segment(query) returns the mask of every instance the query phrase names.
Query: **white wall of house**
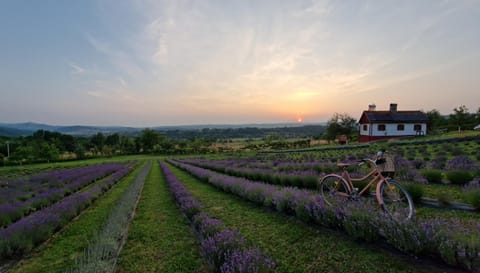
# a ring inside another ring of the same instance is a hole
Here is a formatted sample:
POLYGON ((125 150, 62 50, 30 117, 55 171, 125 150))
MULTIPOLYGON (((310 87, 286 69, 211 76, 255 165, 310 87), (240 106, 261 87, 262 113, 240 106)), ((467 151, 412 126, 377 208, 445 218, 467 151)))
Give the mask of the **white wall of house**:
POLYGON ((418 135, 414 128, 416 124, 420 125, 421 129, 420 130, 425 136, 427 132, 427 127, 425 123, 399 123, 403 124, 404 130, 398 130, 398 123, 381 123, 379 124, 376 123, 372 124, 360 124, 360 135, 371 136, 397 136, 418 135), (381 124, 385 125, 385 130, 383 131, 379 130, 379 125, 381 124))

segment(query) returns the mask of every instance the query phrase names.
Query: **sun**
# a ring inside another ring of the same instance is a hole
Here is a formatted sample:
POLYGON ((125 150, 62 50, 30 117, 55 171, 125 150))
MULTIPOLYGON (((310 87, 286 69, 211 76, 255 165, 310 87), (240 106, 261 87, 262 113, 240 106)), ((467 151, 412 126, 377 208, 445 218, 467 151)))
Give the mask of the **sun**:
POLYGON ((301 117, 297 117, 297 121, 298 123, 302 123, 303 122, 303 118, 301 117))

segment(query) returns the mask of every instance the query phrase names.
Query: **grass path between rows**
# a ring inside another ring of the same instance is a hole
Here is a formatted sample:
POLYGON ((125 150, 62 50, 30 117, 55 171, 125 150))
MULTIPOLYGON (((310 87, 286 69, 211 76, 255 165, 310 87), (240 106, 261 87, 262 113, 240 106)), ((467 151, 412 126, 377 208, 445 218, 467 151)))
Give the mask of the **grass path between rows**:
POLYGON ((128 238, 120 255, 117 272, 208 272, 205 262, 200 253, 198 244, 187 220, 183 216, 177 207, 173 198, 168 189, 160 168, 157 162, 154 162, 150 173, 145 183, 142 195, 136 210, 135 217, 130 225, 128 238))
POLYGON ((279 272, 430 272, 450 272, 448 268, 429 263, 422 265, 403 255, 397 255, 373 246, 354 241, 341 233, 306 224, 292 217, 263 208, 257 206, 236 196, 222 192, 210 185, 201 182, 192 176, 170 164, 172 170, 180 181, 184 184, 194 197, 204 205, 204 211, 221 220, 230 228, 237 228, 243 236, 261 248, 268 255, 276 261, 279 272))
POLYGON ((133 171, 126 177, 113 186, 113 188, 98 199, 77 218, 67 225, 61 232, 54 234, 48 242, 42 245, 29 256, 22 261, 14 268, 10 272, 20 273, 40 272, 44 273, 53 272, 64 272, 75 264, 75 258, 86 248, 96 231, 100 230, 114 205, 116 200, 121 197, 124 192, 133 181, 142 168, 146 164, 143 162, 133 171))

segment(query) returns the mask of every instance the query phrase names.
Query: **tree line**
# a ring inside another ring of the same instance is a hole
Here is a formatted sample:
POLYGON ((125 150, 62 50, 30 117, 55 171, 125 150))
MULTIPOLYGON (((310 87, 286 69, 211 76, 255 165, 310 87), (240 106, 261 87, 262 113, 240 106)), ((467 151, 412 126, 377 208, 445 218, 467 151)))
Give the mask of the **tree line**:
POLYGON ((186 140, 176 140, 166 137, 159 132, 149 129, 144 129, 139 136, 132 137, 116 133, 108 135, 98 133, 90 137, 76 137, 65 134, 43 130, 38 130, 30 136, 12 138, 0 137, 0 164, 7 165, 13 165, 30 163, 58 161, 59 160, 80 159, 103 156, 108 157, 115 155, 124 155, 144 153, 160 153, 164 154, 199 153, 209 145, 209 141, 200 139, 186 140))
POLYGON ((239 128, 188 130, 181 131, 177 130, 162 132, 151 129, 145 129, 135 136, 116 133, 106 135, 101 132, 89 137, 80 137, 43 130, 38 130, 29 136, 17 137, 0 137, 0 165, 13 165, 42 162, 50 162, 62 160, 71 160, 98 157, 109 157, 119 155, 146 154, 198 154, 211 153, 219 151, 232 151, 227 148, 215 147, 214 143, 228 145, 231 139, 240 138, 245 139, 245 149, 274 149, 304 147, 308 146, 307 140, 286 141, 287 138, 303 138, 311 136, 319 136, 323 133, 325 126, 309 125, 308 126, 275 128, 239 128), (252 139, 261 139, 266 145, 257 145, 253 143, 252 139))

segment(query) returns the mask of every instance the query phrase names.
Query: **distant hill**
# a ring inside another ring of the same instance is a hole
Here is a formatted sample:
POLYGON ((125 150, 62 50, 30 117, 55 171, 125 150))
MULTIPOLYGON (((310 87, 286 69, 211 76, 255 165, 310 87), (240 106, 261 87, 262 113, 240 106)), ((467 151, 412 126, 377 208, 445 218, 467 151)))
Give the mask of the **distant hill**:
POLYGON ((59 126, 36 123, 28 122, 26 123, 0 123, 0 135, 3 136, 15 137, 16 136, 23 136, 30 135, 36 131, 41 130, 56 132, 76 136, 90 136, 100 132, 101 133, 106 134, 121 133, 123 134, 136 133, 140 132, 143 128, 139 128, 116 126, 84 126, 80 125, 68 126, 59 126))
POLYGON ((204 137, 208 138, 243 137, 260 137, 269 134, 277 134, 291 136, 303 135, 309 132, 315 135, 324 129, 325 123, 283 123, 261 124, 247 124, 229 125, 225 124, 209 125, 190 125, 168 126, 146 127, 106 126, 86 126, 82 125, 62 126, 44 124, 29 122, 24 123, 0 123, 0 136, 14 137, 30 135, 39 130, 43 130, 76 136, 90 136, 97 133, 110 134, 116 133, 134 136, 140 133, 143 129, 148 128, 165 133, 168 136, 174 138, 185 138, 204 137))
POLYGON ((1 127, 0 125, 0 136, 9 137, 27 136, 32 134, 32 132, 28 130, 17 129, 15 128, 1 127))

